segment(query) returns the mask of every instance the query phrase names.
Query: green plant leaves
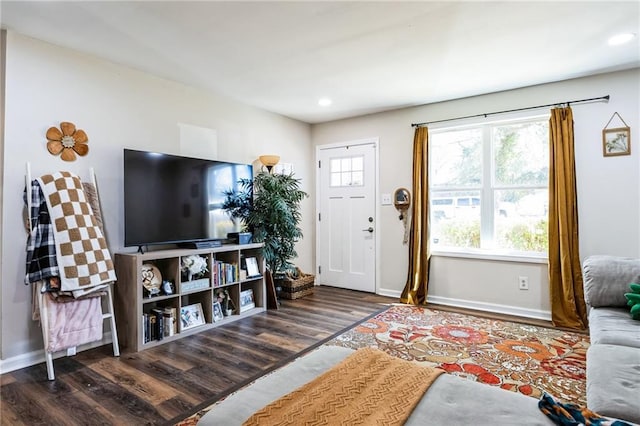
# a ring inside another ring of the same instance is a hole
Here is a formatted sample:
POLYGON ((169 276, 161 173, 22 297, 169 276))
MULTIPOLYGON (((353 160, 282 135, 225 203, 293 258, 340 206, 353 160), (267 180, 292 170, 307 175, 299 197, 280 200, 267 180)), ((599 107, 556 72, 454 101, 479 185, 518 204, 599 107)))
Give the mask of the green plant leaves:
POLYGON ((270 270, 275 273, 284 272, 293 268, 292 259, 296 257, 295 244, 303 235, 299 225, 301 218, 300 203, 309 195, 300 189, 300 180, 293 177, 294 175, 259 173, 252 180, 244 179, 240 180, 242 190, 238 192, 230 191, 225 192, 226 197, 223 207, 233 218, 241 220, 252 234, 253 242, 264 242, 263 254, 266 263, 270 270))

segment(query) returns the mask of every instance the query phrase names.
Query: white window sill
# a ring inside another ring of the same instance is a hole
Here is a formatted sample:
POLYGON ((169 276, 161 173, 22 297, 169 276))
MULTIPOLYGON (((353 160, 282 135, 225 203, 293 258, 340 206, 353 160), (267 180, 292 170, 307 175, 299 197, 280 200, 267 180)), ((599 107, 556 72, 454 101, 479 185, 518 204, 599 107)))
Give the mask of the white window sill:
POLYGON ((548 263, 548 259, 546 255, 525 254, 487 250, 458 250, 450 248, 444 250, 432 250, 432 256, 474 259, 512 262, 546 264, 548 263))

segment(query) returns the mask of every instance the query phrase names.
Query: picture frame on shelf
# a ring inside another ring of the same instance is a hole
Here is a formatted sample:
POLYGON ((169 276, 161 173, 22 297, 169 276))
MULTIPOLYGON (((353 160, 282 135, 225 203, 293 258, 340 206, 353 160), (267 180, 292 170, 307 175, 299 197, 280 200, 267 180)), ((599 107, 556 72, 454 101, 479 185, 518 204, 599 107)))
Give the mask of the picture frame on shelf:
POLYGON ((180 311, 181 330, 185 330, 193 328, 205 324, 205 320, 203 312, 201 303, 197 303, 191 305, 183 306, 180 311))
POLYGON ((247 278, 251 278, 258 277, 261 275, 258 267, 257 259, 254 257, 247 257, 245 261, 246 263, 247 274, 247 278))
POLYGON ((240 292, 240 313, 244 312, 251 309, 255 308, 254 294, 252 289, 248 289, 240 292))
POLYGON ((223 320, 224 316, 221 304, 217 301, 214 301, 212 307, 213 318, 213 322, 217 322, 223 320))

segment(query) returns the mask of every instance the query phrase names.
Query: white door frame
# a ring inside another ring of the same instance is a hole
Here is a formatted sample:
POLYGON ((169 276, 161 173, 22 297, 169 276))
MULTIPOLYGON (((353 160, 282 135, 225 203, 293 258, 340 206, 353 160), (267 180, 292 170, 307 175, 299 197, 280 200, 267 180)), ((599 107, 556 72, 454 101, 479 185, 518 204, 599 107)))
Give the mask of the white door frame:
MULTIPOLYGON (((379 199, 379 195, 380 191, 379 186, 380 179, 379 166, 379 137, 370 138, 319 145, 316 145, 315 161, 315 165, 318 165, 321 149, 340 148, 350 146, 369 144, 374 144, 374 161, 375 165, 374 194, 374 200, 376 220, 375 219, 376 229, 374 242, 375 246, 375 294, 379 294, 380 284, 380 244, 381 226, 380 219, 381 215, 379 199)), ((315 231, 316 237, 316 242, 315 246, 316 252, 315 260, 316 268, 316 273, 318 273, 318 265, 320 265, 320 256, 321 252, 320 241, 320 224, 318 219, 320 211, 321 187, 320 168, 315 166, 316 188, 315 231)))

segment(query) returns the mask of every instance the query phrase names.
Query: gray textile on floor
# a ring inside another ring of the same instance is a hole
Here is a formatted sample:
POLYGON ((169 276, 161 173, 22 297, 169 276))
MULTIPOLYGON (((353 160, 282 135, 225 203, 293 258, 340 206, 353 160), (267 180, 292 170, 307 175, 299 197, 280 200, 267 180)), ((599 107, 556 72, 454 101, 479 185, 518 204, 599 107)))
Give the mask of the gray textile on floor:
MULTIPOLYGON (((444 373, 431 386, 405 425, 499 425, 510 426, 518 424, 525 425, 554 425, 538 408, 538 399, 450 375, 444 373)), ((352 353, 352 349, 329 346, 323 346, 318 349, 298 359, 292 363, 264 377, 220 402, 201 418, 198 425, 223 425, 227 426, 240 425, 255 412, 271 402, 301 386, 329 369, 352 353)))

